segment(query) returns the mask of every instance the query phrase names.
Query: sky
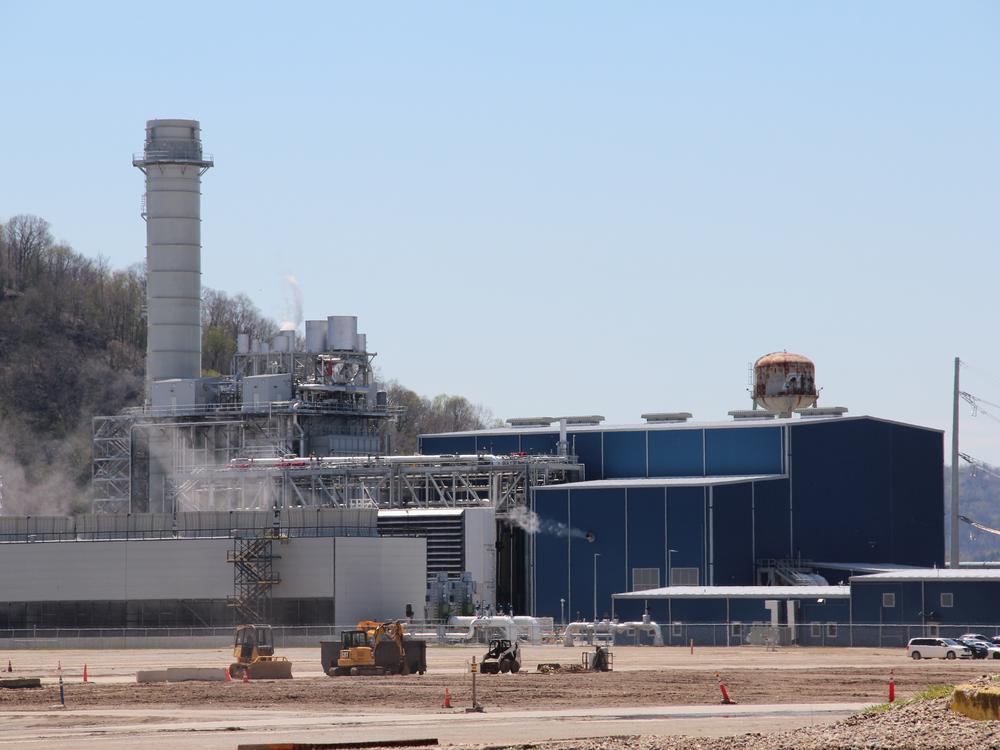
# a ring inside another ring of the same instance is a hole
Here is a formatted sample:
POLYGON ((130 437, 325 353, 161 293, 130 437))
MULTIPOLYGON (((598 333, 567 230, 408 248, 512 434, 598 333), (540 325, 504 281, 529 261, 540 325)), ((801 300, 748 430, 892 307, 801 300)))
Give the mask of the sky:
MULTIPOLYGON (((725 420, 728 410, 749 407, 747 364, 769 351, 789 350, 815 360, 822 405, 950 430, 953 358, 963 358, 962 389, 1000 404, 1000 348, 996 347, 1000 213, 1000 4, 989 2, 746 2, 122 3, 0 2, 0 154, 0 220, 26 212, 49 220, 55 237, 122 268, 144 259, 145 229, 139 213, 143 182, 130 157, 141 150, 147 118, 200 119, 205 150, 216 158, 202 185, 202 284, 253 299, 279 322, 289 311, 288 274, 300 280, 306 319, 354 313, 383 374, 423 394, 462 394, 501 417, 600 413, 611 423, 636 422, 644 411, 691 411, 697 420, 725 420)), ((1000 465, 1000 421, 962 405, 962 451, 1000 465)))

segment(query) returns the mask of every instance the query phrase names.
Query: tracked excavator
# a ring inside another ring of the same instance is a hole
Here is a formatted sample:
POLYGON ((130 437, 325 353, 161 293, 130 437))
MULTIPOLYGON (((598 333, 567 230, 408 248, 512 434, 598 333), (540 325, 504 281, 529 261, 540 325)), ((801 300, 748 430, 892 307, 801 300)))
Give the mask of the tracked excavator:
POLYGON ((350 675, 355 676, 364 675, 409 674, 410 670, 404 640, 403 623, 399 621, 379 623, 372 621, 363 621, 358 623, 357 630, 344 632, 337 664, 331 671, 334 676, 350 675), (384 642, 392 642, 395 655, 389 662, 377 663, 375 658, 380 646, 384 642))
POLYGON ((273 633, 270 625, 252 624, 236 625, 234 652, 235 662, 229 666, 230 675, 236 680, 242 679, 245 673, 249 679, 292 679, 292 664, 284 657, 274 656, 273 633))

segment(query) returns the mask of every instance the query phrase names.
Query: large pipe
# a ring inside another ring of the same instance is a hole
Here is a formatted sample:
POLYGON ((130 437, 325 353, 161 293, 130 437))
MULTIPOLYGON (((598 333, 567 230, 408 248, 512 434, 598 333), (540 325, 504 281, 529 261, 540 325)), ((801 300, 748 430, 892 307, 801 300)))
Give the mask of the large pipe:
POLYGON ((452 633, 447 636, 449 640, 467 642, 476 640, 477 631, 487 630, 491 636, 498 630, 502 632, 504 637, 512 641, 526 641, 533 644, 541 643, 542 637, 542 624, 537 618, 529 616, 516 616, 494 615, 492 616, 453 616, 448 621, 449 627, 458 628, 464 628, 465 632, 452 633))
MULTIPOLYGON (((502 631, 505 638, 512 641, 516 641, 518 637, 517 628, 512 618, 505 616, 495 615, 495 616, 475 618, 468 626, 468 631, 461 640, 473 640, 477 630, 488 629, 490 635, 497 630, 502 631)), ((456 621, 456 625, 461 624, 456 621)))
POLYGON ((502 457, 488 454, 447 454, 445 455, 415 455, 365 456, 290 457, 286 458, 242 458, 232 459, 229 463, 230 468, 240 469, 261 468, 310 468, 335 465, 376 464, 386 465, 405 464, 431 465, 481 463, 499 464, 502 457))
POLYGON ((200 195, 201 175, 215 163, 202 152, 199 122, 194 120, 165 119, 147 121, 143 156, 133 159, 133 164, 145 173, 145 211, 147 242, 147 325, 146 396, 149 401, 153 381, 175 378, 197 378, 201 376, 200 265, 200 195))
POLYGON ((591 622, 581 621, 569 623, 564 630, 563 645, 569 647, 573 645, 574 635, 584 635, 592 644, 596 635, 604 634, 613 636, 633 629, 650 633, 653 639, 653 646, 663 646, 662 632, 661 627, 656 623, 644 618, 643 621, 621 623, 610 621, 591 622))

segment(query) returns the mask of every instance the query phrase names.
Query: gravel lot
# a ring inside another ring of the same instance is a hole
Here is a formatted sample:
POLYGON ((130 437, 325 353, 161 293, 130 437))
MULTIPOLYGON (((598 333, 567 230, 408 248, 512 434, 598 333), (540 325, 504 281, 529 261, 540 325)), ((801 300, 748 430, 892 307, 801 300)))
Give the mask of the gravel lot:
MULTIPOLYGON (((100 731, 116 724, 135 724, 134 735, 116 735, 119 747, 128 747, 129 736, 149 747, 171 746, 168 729, 143 730, 141 724, 184 723, 195 709, 221 709, 221 716, 250 717, 294 713, 318 724, 331 713, 388 715, 419 714, 443 717, 440 701, 447 686, 457 711, 471 702, 471 683, 464 667, 472 655, 482 656, 483 648, 435 648, 428 651, 429 671, 424 676, 331 678, 320 673, 318 647, 283 651, 294 662, 294 680, 139 685, 134 682, 136 670, 172 666, 223 666, 231 660, 226 650, 10 651, 15 676, 42 676, 44 687, 36 690, 0 690, 0 726, 30 733, 32 725, 75 747, 67 731, 105 743, 100 731), (68 713, 55 715, 50 711, 58 701, 57 664, 64 667, 68 713), (81 683, 82 664, 88 663, 91 683, 81 683)), ((615 672, 600 674, 538 674, 534 668, 538 662, 580 663, 580 649, 526 648, 524 670, 518 675, 479 676, 479 699, 493 717, 506 711, 663 706, 718 706, 720 696, 715 672, 721 671, 731 695, 741 706, 815 703, 876 704, 886 700, 888 675, 894 670, 897 697, 902 700, 933 685, 973 681, 994 666, 982 661, 907 660, 903 649, 784 649, 774 652, 746 647, 686 650, 674 648, 623 648, 615 650, 615 672)), ((780 748, 856 748, 861 749, 1000 748, 1000 722, 975 722, 951 713, 942 699, 899 707, 883 714, 861 715, 834 724, 820 723, 786 734, 745 734, 731 737, 639 736, 512 745, 550 750, 642 749, 773 750, 780 748)), ((216 737, 208 747, 235 747, 235 743, 216 737)), ((748 731, 748 725, 731 719, 733 731, 748 731)), ((749 725, 755 728, 791 726, 766 722, 749 725)), ((206 738, 211 734, 196 732, 187 739, 206 738)), ((539 736, 573 736, 563 731, 539 736)), ((625 722, 622 732, 640 728, 625 722)))
MULTIPOLYGON (((720 738, 694 738, 682 736, 623 736, 563 742, 534 743, 505 746, 503 750, 651 750, 978 750, 990 750, 1000 747, 1000 721, 976 722, 952 713, 948 708, 948 699, 937 699, 911 704, 882 714, 862 714, 831 725, 804 728, 793 732, 773 734, 745 734, 720 738)), ((473 749, 485 746, 462 746, 473 749)), ((494 750, 502 749, 494 744, 494 750)))

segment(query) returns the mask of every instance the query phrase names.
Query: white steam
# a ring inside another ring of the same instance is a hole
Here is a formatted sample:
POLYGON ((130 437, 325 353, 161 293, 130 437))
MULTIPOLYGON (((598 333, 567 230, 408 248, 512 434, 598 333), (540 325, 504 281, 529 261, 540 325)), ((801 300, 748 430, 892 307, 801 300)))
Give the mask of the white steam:
POLYGON ((286 275, 283 280, 286 287, 284 322, 280 326, 281 331, 297 330, 301 324, 303 319, 303 303, 301 287, 299 282, 295 276, 291 275, 286 275))
POLYGON ((562 537, 586 539, 593 542, 594 534, 570 526, 564 523, 542 518, 536 513, 524 507, 517 507, 507 515, 507 522, 531 534, 547 534, 562 537))

